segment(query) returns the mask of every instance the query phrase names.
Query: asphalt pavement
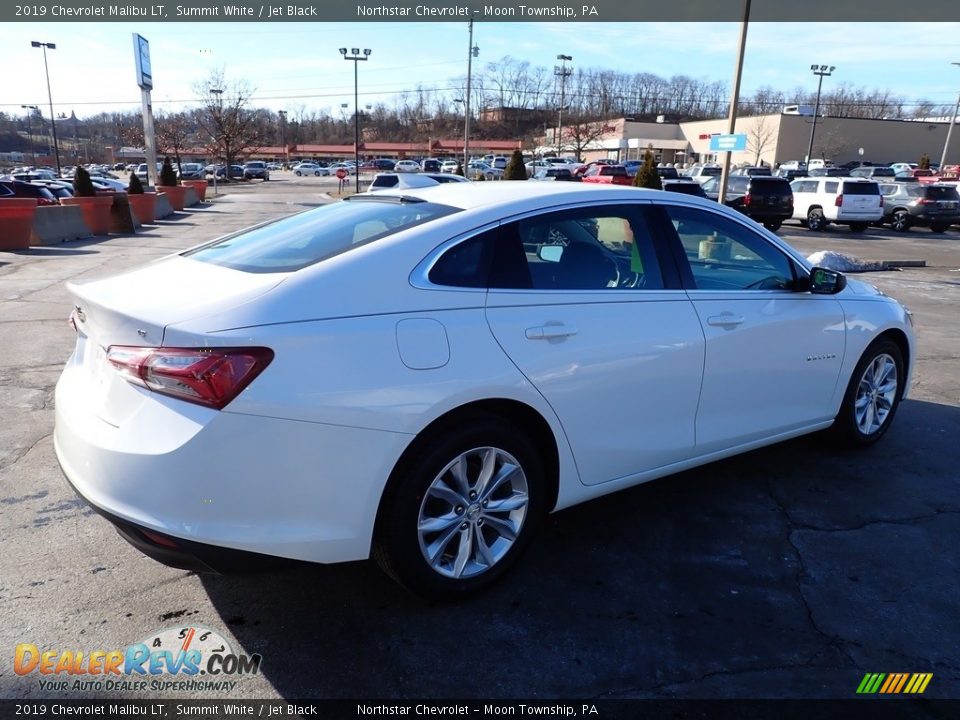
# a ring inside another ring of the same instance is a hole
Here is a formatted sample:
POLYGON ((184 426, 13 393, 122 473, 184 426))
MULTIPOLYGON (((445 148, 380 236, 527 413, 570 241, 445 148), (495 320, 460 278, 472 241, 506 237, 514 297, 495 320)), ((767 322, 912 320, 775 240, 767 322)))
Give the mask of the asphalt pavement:
POLYGON ((920 349, 910 396, 884 440, 866 452, 841 453, 815 437, 798 439, 651 483, 552 515, 515 570, 482 596, 453 605, 428 605, 394 585, 372 563, 303 567, 246 576, 205 576, 165 567, 139 554, 75 496, 61 476, 52 448, 53 386, 74 344, 65 281, 109 275, 249 225, 320 204, 336 182, 274 174, 272 181, 244 186, 138 233, 0 254, 0 588, 0 698, 136 697, 224 698, 224 691, 178 690, 159 692, 52 690, 41 688, 37 674, 21 677, 13 671, 14 648, 23 642, 63 652, 123 648, 167 627, 204 627, 219 631, 238 652, 263 656, 259 674, 241 678, 228 694, 234 698, 710 698, 851 697, 866 672, 931 672, 926 696, 960 698, 960 564, 955 548, 960 526, 960 232, 936 235, 920 228, 904 235, 873 229, 858 237, 839 227, 818 235, 787 225, 780 233, 806 252, 835 249, 870 259, 925 258, 927 267, 864 276, 914 310, 920 349))

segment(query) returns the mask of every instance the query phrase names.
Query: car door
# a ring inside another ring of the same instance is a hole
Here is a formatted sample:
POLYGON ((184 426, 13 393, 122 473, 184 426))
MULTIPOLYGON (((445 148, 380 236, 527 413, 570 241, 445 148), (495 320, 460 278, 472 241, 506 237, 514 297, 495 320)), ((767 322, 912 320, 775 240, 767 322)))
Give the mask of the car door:
POLYGON ((536 213, 501 225, 500 244, 488 292, 486 313, 491 332, 510 359, 553 408, 562 424, 584 485, 622 478, 689 458, 694 448, 694 422, 703 366, 704 339, 695 310, 681 287, 673 264, 662 267, 640 204, 610 204, 536 213))
POLYGON ((682 276, 706 339, 704 375, 696 421, 696 448, 699 456, 789 432, 831 418, 831 403, 843 359, 845 344, 844 316, 838 301, 832 296, 796 291, 797 266, 783 250, 747 223, 701 208, 663 205, 665 232, 673 234, 682 276))

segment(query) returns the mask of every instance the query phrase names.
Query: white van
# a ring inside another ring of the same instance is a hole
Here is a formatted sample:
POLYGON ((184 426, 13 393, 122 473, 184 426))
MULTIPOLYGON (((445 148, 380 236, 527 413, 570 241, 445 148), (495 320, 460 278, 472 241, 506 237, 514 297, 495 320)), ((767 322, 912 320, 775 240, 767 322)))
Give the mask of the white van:
POLYGON ((812 178, 799 178, 790 183, 793 194, 794 219, 799 220, 811 230, 824 230, 829 223, 848 224, 853 232, 864 232, 869 224, 880 220, 883 214, 883 202, 878 182, 863 178, 816 177, 812 178))

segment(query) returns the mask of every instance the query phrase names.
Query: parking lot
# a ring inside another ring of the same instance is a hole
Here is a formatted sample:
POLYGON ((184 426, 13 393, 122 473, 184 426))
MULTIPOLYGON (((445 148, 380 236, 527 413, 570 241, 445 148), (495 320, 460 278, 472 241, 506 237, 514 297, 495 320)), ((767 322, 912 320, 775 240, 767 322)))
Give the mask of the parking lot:
MULTIPOLYGON (((960 231, 937 234, 919 228, 905 234, 874 228, 860 235, 835 226, 820 234, 787 224, 779 233, 806 253, 834 249, 870 260, 924 260, 927 267, 872 273, 865 277, 915 312, 919 351, 911 391, 891 431, 876 447, 854 454, 836 451, 816 437, 803 438, 646 484, 551 516, 515 571, 487 594, 455 605, 427 605, 390 582, 372 563, 296 568, 248 576, 205 576, 165 567, 140 555, 72 493, 60 474, 52 447, 53 387, 74 343, 64 282, 114 273, 242 227, 329 201, 338 181, 277 172, 270 182, 231 187, 211 202, 173 216, 136 234, 0 254, 0 512, 4 540, 0 595, 0 697, 85 697, 73 690, 52 693, 10 669, 16 644, 85 651, 125 647, 169 626, 199 626, 221 631, 237 651, 262 655, 261 674, 241 679, 228 695, 235 698, 576 698, 851 697, 866 672, 930 672, 929 697, 960 697, 960 627, 956 619, 960 564, 953 548, 960 531, 960 231)), ((143 694, 139 697, 211 697, 197 691, 143 694)), ((131 693, 103 691, 102 696, 129 697, 131 693)))

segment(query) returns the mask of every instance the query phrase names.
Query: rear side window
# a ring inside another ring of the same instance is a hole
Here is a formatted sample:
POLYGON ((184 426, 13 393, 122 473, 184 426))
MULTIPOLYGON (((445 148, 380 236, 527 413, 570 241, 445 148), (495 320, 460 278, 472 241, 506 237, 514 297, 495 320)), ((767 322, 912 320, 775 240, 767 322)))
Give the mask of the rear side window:
POLYGON ((839 182, 826 182, 824 186, 824 192, 831 194, 835 194, 839 186, 839 182))
POLYGON ((865 195, 876 196, 880 194, 879 187, 876 183, 860 182, 844 182, 842 193, 845 195, 865 195))
POLYGON ((292 272, 366 244, 456 212, 457 208, 426 202, 398 202, 394 199, 381 200, 371 196, 331 204, 246 231, 231 235, 182 254, 196 260, 247 272, 259 273, 292 272))
POLYGON ((375 178, 370 187, 383 188, 394 187, 398 185, 399 180, 396 175, 382 175, 375 178))

